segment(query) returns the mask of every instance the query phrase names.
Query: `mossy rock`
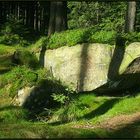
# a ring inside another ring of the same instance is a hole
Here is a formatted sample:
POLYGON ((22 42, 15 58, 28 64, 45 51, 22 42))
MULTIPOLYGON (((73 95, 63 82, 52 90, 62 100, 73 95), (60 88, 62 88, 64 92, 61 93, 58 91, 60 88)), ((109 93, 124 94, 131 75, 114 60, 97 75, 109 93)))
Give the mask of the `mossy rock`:
MULTIPOLYGON (((109 82, 110 80, 115 82, 114 77, 117 81, 127 68, 132 62, 132 61, 140 56, 140 42, 134 42, 136 43, 132 43, 128 46, 113 46, 106 44, 102 44, 96 43, 92 44, 88 43, 79 44, 71 47, 66 46, 53 50, 47 50, 45 56, 45 67, 50 70, 53 76, 57 79, 61 81, 68 86, 74 90, 79 91, 77 92, 87 91, 91 91, 101 87, 109 82)), ((128 80, 131 81, 131 77, 132 76, 125 78, 125 75, 121 77, 124 79, 130 79, 128 80)), ((130 83, 126 85, 133 86, 135 82, 133 83, 129 82, 130 83)), ((123 88, 128 88, 128 86, 123 86, 124 82, 121 86, 123 88)), ((123 81, 127 82, 127 80, 123 80, 123 81)))

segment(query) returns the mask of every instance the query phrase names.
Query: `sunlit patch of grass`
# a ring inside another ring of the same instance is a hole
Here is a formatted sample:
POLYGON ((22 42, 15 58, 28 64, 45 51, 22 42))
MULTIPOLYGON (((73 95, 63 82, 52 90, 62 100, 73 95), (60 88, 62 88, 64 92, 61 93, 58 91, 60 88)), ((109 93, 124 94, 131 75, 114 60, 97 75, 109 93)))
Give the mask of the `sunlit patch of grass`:
POLYGON ((2 44, 0 44, 0 55, 5 55, 6 53, 6 55, 15 51, 15 47, 11 46, 7 46, 2 44))
POLYGON ((134 96, 130 97, 132 96, 128 97, 127 97, 121 100, 119 100, 121 101, 117 103, 113 108, 109 110, 106 114, 114 115, 127 114, 138 112, 140 111, 140 107, 139 109, 140 103, 140 96, 132 97, 134 96))
POLYGON ((78 124, 83 124, 89 122, 93 123, 94 124, 98 123, 115 116, 123 114, 132 114, 136 112, 140 112, 140 107, 139 109, 140 103, 140 95, 135 96, 115 97, 100 96, 96 97, 93 92, 93 94, 82 94, 77 98, 72 101, 71 102, 70 104, 66 106, 62 106, 61 108, 54 112, 54 114, 51 119, 50 122, 62 122, 59 124, 66 122, 70 122, 72 125, 74 121, 75 122, 78 124))
POLYGON ((19 122, 27 119, 28 115, 28 111, 20 107, 12 106, 2 106, 4 107, 0 107, 0 122, 2 123, 6 123, 6 122, 10 123, 19 122))
MULTIPOLYGON (((134 125, 130 126, 127 126, 127 129, 123 128, 118 130, 114 130, 112 131, 101 128, 91 129, 93 128, 75 128, 72 126, 77 126, 80 124, 84 125, 85 124, 89 123, 93 125, 93 126, 98 122, 102 123, 101 122, 111 117, 116 116, 122 114, 131 114, 140 110, 139 108, 138 110, 140 103, 140 95, 135 96, 123 97, 120 98, 116 97, 96 96, 93 94, 80 94, 68 107, 70 110, 65 113, 75 113, 77 120, 76 119, 73 123, 73 118, 70 123, 63 123, 60 125, 54 125, 46 123, 36 122, 32 122, 26 119, 27 111, 24 115, 24 112, 22 108, 9 106, 5 104, 5 106, 0 106, 0 116, 4 116, 2 117, 6 119, 2 121, 0 121, 0 138, 109 138, 128 137, 127 133, 128 129, 128 128, 132 130, 134 129, 134 125), (125 131, 125 135, 121 135, 124 133, 125 131), (91 113, 95 113, 94 115, 91 113), (101 108, 104 107, 106 108, 101 108), (77 112, 79 111, 80 113, 77 112)), ((138 122, 135 128, 135 133, 131 134, 132 137, 136 137, 137 139, 140 135, 139 136, 139 131, 138 127, 139 125, 138 122)), ((66 109, 67 108, 61 107, 62 115, 66 109)), ((2 99, 0 105, 4 102, 9 102, 7 99, 7 101, 3 99, 3 102, 2 99)))
POLYGON ((110 99, 110 98, 103 96, 105 97, 96 97, 94 93, 90 94, 81 94, 70 102, 68 105, 64 106, 63 106, 56 111, 55 110, 53 117, 52 115, 52 119, 48 122, 58 121, 63 122, 68 122, 80 120, 83 118, 84 120, 84 116, 85 116, 94 110, 95 110, 99 107, 105 102, 110 99))
POLYGON ((140 112, 140 107, 139 109, 140 103, 140 94, 138 94, 138 95, 134 97, 135 96, 128 96, 120 98, 120 100, 114 104, 111 108, 106 111, 105 113, 98 116, 95 116, 93 119, 92 117, 90 121, 94 123, 98 123, 110 118, 120 115, 128 114, 132 114, 138 112, 140 112))

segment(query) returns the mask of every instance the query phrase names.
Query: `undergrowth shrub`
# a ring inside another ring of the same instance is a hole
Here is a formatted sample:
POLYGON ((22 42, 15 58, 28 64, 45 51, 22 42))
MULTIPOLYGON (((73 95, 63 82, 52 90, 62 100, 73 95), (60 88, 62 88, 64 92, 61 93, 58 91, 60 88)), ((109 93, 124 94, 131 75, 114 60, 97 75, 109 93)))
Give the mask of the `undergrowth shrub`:
POLYGON ((12 14, 9 18, 9 19, 2 27, 0 33, 0 44, 11 45, 18 45, 24 47, 28 46, 29 44, 29 42, 28 41, 24 39, 24 35, 25 37, 28 33, 28 32, 27 28, 21 23, 24 21, 16 19, 17 18, 13 15, 12 14))
POLYGON ((0 55, 5 55, 13 53, 16 49, 15 48, 15 47, 10 46, 12 47, 10 47, 6 45, 2 44, 0 44, 0 55))
POLYGON ((3 29, 1 33, 0 40, 0 44, 11 45, 18 45, 23 47, 27 47, 29 44, 26 40, 22 39, 24 38, 22 37, 17 34, 12 33, 12 31, 11 30, 7 30, 7 26, 6 28, 5 26, 6 29, 3 29), (4 30, 6 31, 3 31, 4 30))
POLYGON ((34 43, 29 47, 29 51, 33 52, 34 53, 38 53, 43 52, 44 53, 46 49, 48 44, 48 40, 49 40, 47 36, 43 36, 41 37, 34 43))
POLYGON ((53 108, 69 104, 69 103, 74 92, 64 85, 59 81, 50 76, 48 71, 45 69, 39 68, 41 69, 36 70, 32 70, 28 68, 25 66, 17 66, 10 71, 0 76, 0 94, 5 96, 9 96, 13 98, 17 95, 18 91, 23 88, 28 86, 30 87, 35 86, 33 94, 31 92, 31 96, 25 101, 24 106, 26 109, 30 110, 31 117, 35 116, 35 118, 46 119, 51 114, 48 112, 52 112, 53 108))
POLYGON ((25 87, 26 86, 30 86, 34 85, 34 84, 37 80, 37 74, 28 68, 24 66, 17 66, 7 73, 3 74, 0 78, 0 87, 3 88, 7 85, 9 85, 8 94, 12 97, 14 97, 17 93, 17 91, 21 88, 25 87))
POLYGON ((57 118, 58 119, 54 121, 66 122, 69 122, 74 121, 82 117, 98 106, 98 103, 96 102, 92 102, 95 100, 96 96, 94 94, 90 94, 92 95, 85 93, 87 94, 74 94, 73 98, 71 98, 70 102, 69 100, 69 104, 62 106, 57 110, 54 112, 53 116, 57 118))
POLYGON ((116 36, 117 33, 114 31, 113 30, 111 31, 102 30, 98 31, 98 27, 94 28, 96 27, 92 27, 83 29, 68 30, 60 33, 56 33, 51 36, 48 43, 48 47, 49 49, 53 49, 58 48, 64 46, 71 46, 81 43, 88 43, 86 42, 93 43, 102 43, 115 44, 115 40, 116 36))
POLYGON ((59 81, 53 78, 54 79, 50 78, 42 79, 38 78, 38 82, 36 82, 35 87, 31 93, 29 98, 26 99, 23 106, 29 110, 30 110, 31 114, 31 118, 34 120, 42 121, 46 121, 52 116, 54 108, 59 108, 60 106, 69 104, 73 92, 68 89, 67 86, 64 85, 59 81))
POLYGON ((133 42, 140 42, 140 33, 138 32, 133 32, 129 33, 124 33, 120 34, 121 37, 126 40, 125 46, 126 44, 126 46, 133 42))
POLYGON ((60 120, 62 122, 69 122, 74 121, 78 119, 78 117, 82 115, 82 108, 79 108, 78 104, 79 104, 77 100, 77 104, 75 101, 70 101, 72 102, 68 105, 63 107, 64 108, 59 109, 59 110, 55 115, 57 114, 58 116, 58 120, 60 120))
POLYGON ((78 29, 74 30, 68 30, 60 33, 56 33, 51 36, 49 40, 48 47, 50 49, 58 48, 62 46, 69 45, 67 46, 72 46, 77 44, 80 43, 87 42, 88 36, 87 32, 88 32, 89 29, 78 29))
POLYGON ((32 43, 32 47, 39 48, 46 47, 48 42, 48 37, 46 36, 47 37, 44 36, 42 37, 40 37, 39 40, 37 40, 33 45, 32 43))
POLYGON ((100 30, 102 31, 98 31, 91 35, 89 39, 89 42, 98 43, 102 43, 115 44, 116 32, 114 31, 108 31, 100 30))
MULTIPOLYGON (((113 45, 117 44, 116 43, 116 38, 119 36, 125 40, 125 44, 128 45, 130 43, 140 41, 140 34, 139 32, 127 33, 120 33, 114 30, 110 30, 100 29, 100 27, 94 26, 96 27, 92 27, 81 29, 77 29, 64 31, 60 33, 54 33, 49 39, 47 48, 50 49, 55 49, 64 46, 72 46, 81 43, 103 43, 113 45)), ((121 41, 120 42, 121 44, 121 41)))
POLYGON ((3 111, 0 112, 0 122, 5 123, 10 122, 11 123, 15 122, 16 123, 20 121, 25 121, 28 117, 29 112, 25 109, 19 107, 9 106, 8 107, 6 106, 3 111))
POLYGON ((18 49, 20 50, 15 51, 14 58, 15 64, 22 65, 24 65, 31 68, 38 68, 39 66, 39 62, 34 54, 26 50, 18 49))

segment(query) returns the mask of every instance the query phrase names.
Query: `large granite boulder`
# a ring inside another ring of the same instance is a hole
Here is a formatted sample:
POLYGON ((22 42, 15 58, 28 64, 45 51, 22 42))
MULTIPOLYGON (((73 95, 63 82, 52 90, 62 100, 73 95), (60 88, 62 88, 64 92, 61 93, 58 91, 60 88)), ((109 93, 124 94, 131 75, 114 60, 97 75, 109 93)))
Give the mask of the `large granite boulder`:
POLYGON ((50 70, 55 78, 60 80, 70 87, 74 90, 83 91, 89 91, 94 89, 106 83, 107 81, 107 76, 109 64, 111 59, 112 51, 112 50, 111 46, 104 44, 81 44, 83 45, 78 45, 70 47, 62 47, 58 49, 54 50, 47 50, 45 56, 45 67, 50 70))
POLYGON ((136 42, 137 43, 133 43, 126 47, 117 47, 105 44, 87 44, 89 43, 80 44, 70 47, 65 46, 54 50, 47 50, 45 54, 45 67, 51 71, 53 76, 57 79, 62 81, 62 82, 70 87, 74 90, 77 90, 78 92, 85 91, 91 91, 100 87, 104 85, 110 81, 112 81, 124 73, 129 65, 135 59, 140 56, 140 43, 136 42))

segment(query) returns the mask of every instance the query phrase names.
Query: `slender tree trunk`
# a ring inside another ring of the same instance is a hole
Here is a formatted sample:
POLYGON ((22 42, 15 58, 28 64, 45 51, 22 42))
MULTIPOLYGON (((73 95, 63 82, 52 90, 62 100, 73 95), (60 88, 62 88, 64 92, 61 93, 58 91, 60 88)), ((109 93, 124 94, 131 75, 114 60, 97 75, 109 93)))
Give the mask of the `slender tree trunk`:
POLYGON ((30 1, 29 8, 29 19, 28 24, 30 28, 34 29, 34 12, 35 10, 34 5, 34 1, 30 1), (32 7, 32 8, 31 9, 31 7, 32 7))
POLYGON ((51 2, 50 7, 50 17, 49 22, 48 35, 49 36, 55 32, 55 21, 56 7, 56 3, 58 2, 51 2))
POLYGON ((3 7, 2 2, 0 2, 0 26, 2 23, 2 19, 3 21, 2 16, 2 11, 3 13, 2 7, 2 5, 3 7))
POLYGON ((3 7, 2 11, 3 9, 2 15, 2 17, 3 21, 2 19, 3 23, 6 21, 7 17, 6 16, 6 2, 3 2, 3 4, 2 9, 3 7))
POLYGON ((17 6, 17 17, 19 21, 20 18, 20 3, 18 1, 17 6))
POLYGON ((136 1, 129 1, 131 2, 127 2, 127 9, 126 13, 125 28, 125 32, 133 32, 134 30, 135 24, 136 10, 136 1))
POLYGON ((48 32, 49 22, 50 8, 50 1, 46 1, 44 2, 43 0, 43 10, 44 8, 43 13, 43 22, 42 29, 44 33, 47 33, 48 32))
POLYGON ((62 10, 63 18, 63 28, 61 29, 65 30, 68 29, 67 18, 67 1, 63 1, 63 12, 62 10))
POLYGON ((37 1, 36 6, 35 19, 35 29, 38 33, 38 3, 37 1))
POLYGON ((63 13, 62 14, 63 10, 63 2, 57 2, 56 5, 56 11, 55 24, 55 32, 59 32, 63 30, 62 27, 63 29, 63 15, 62 17, 63 13))
POLYGON ((49 25, 48 34, 49 36, 55 32, 59 32, 67 29, 67 2, 65 1, 61 1, 57 2, 51 2, 50 11, 50 16, 49 25))

